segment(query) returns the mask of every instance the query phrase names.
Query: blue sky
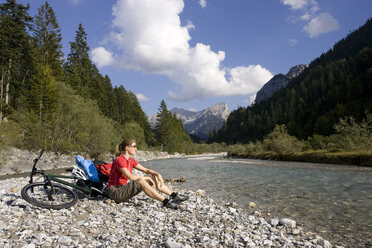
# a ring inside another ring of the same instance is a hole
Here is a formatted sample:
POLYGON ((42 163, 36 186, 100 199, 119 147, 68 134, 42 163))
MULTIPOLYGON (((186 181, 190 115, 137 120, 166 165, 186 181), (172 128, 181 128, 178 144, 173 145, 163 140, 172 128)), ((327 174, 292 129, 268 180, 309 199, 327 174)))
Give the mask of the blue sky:
MULTIPOLYGON (((49 2, 56 14, 63 38, 63 51, 66 57, 70 49, 69 42, 74 40, 77 28, 80 22, 87 32, 92 61, 96 64, 102 74, 110 77, 113 85, 122 85, 129 91, 133 91, 138 97, 142 107, 148 116, 156 113, 162 99, 166 101, 168 109, 175 107, 198 111, 220 102, 225 102, 230 110, 249 105, 254 98, 257 91, 275 74, 288 72, 291 67, 300 64, 307 64, 328 50, 339 40, 365 23, 372 15, 372 0, 366 0, 187 0, 50 0, 49 2)), ((18 0, 19 3, 31 3, 30 15, 34 16, 44 0, 34 0, 30 1, 18 0)))

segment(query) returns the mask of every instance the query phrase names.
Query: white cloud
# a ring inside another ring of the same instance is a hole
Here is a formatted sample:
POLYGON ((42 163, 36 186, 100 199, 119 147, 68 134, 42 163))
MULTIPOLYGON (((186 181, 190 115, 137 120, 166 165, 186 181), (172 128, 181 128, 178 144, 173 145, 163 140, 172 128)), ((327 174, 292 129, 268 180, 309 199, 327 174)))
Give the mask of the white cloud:
POLYGON ((328 13, 322 13, 316 16, 315 15, 320 9, 318 2, 315 0, 280 0, 282 4, 290 6, 292 10, 301 10, 303 13, 299 19, 292 16, 290 17, 290 21, 294 23, 298 20, 308 21, 308 24, 303 27, 303 30, 308 34, 310 38, 314 38, 322 34, 338 29, 339 25, 337 21, 333 16, 328 13))
POLYGON ((85 0, 68 0, 74 5, 78 5, 85 0))
POLYGON ((311 0, 310 4, 311 4, 310 8, 310 12, 313 13, 315 13, 319 11, 320 9, 320 8, 317 1, 313 0, 311 0))
POLYGON ((314 38, 320 35, 321 34, 330 32, 339 28, 339 25, 337 21, 333 16, 328 13, 322 13, 317 16, 310 21, 307 25, 303 27, 303 30, 308 34, 310 38, 314 38))
POLYGON ((304 14, 299 18, 302 20, 303 20, 307 21, 311 19, 311 17, 310 13, 306 13, 304 14))
POLYGON ((92 50, 92 59, 95 64, 99 67, 110 65, 113 61, 112 53, 108 51, 103 47, 98 47, 92 50))
POLYGON ((298 41, 297 39, 290 39, 289 41, 289 45, 293 46, 297 45, 298 41))
POLYGON ((312 14, 316 13, 319 9, 318 2, 314 0, 281 0, 281 2, 282 4, 290 6, 291 10, 297 11, 295 10, 301 10, 304 14, 299 18, 302 20, 307 20, 311 19, 312 14))
POLYGON ((119 60, 114 63, 123 66, 128 69, 133 69, 147 73, 153 73, 167 76, 180 87, 177 92, 169 91, 169 96, 174 100, 185 101, 197 98, 201 99, 212 96, 250 95, 259 90, 273 75, 266 69, 259 65, 242 66, 230 69, 224 68, 221 64, 225 58, 225 52, 221 51, 214 52, 209 45, 198 43, 192 48, 189 43, 191 39, 188 30, 194 26, 188 21, 186 26, 182 26, 179 16, 185 6, 183 0, 159 0, 155 1, 139 0, 118 0, 113 9, 114 18, 113 23, 115 30, 111 33, 110 38, 115 47, 121 53, 113 56, 119 60))
POLYGON ((137 93, 139 94, 136 94, 137 99, 140 101, 147 101, 151 99, 149 98, 143 94, 141 93, 137 93))
POLYGON ((187 24, 186 27, 188 30, 193 29, 195 29, 195 25, 189 20, 187 20, 187 24))
POLYGON ((202 8, 205 8, 207 4, 206 0, 199 0, 199 4, 200 4, 202 8))
POLYGON ((301 9, 307 6, 308 4, 308 0, 281 0, 281 4, 282 2, 284 5, 288 5, 292 8, 290 9, 298 10, 296 9, 301 9))

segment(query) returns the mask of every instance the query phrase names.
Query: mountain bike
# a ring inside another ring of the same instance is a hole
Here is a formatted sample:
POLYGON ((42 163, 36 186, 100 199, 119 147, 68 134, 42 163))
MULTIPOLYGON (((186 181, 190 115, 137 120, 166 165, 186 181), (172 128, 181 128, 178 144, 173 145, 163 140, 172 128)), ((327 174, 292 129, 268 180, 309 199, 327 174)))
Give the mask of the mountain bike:
MULTIPOLYGON (((21 193, 22 198, 28 202, 36 206, 49 209, 58 209, 68 208, 76 204, 79 197, 77 191, 89 197, 95 197, 101 195, 107 197, 106 190, 107 186, 107 182, 94 183, 87 178, 78 173, 74 173, 74 169, 79 170, 79 168, 69 169, 66 171, 72 172, 72 176, 64 175, 48 174, 46 171, 36 168, 36 165, 40 159, 44 151, 45 150, 41 150, 40 154, 34 159, 29 184, 28 184, 22 188, 21 193), (43 182, 34 182, 34 175, 41 175, 43 179, 43 182)), ((82 170, 80 168, 80 172, 84 174, 82 170)))

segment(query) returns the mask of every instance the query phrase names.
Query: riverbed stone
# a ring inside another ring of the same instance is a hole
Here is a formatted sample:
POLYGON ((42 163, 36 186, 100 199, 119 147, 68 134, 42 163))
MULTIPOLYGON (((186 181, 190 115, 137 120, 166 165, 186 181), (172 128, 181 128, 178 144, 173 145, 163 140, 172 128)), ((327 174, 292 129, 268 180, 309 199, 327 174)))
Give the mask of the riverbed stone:
POLYGON ((331 243, 327 240, 322 240, 318 243, 324 248, 331 248, 332 247, 331 243))
POLYGON ((203 190, 201 189, 199 189, 195 192, 197 196, 198 195, 203 196, 207 193, 203 190))
POLYGON ((287 227, 294 228, 296 227, 296 221, 293 220, 288 218, 283 218, 282 219, 281 218, 279 222, 282 226, 283 225, 287 227))
POLYGON ((290 227, 293 223, 287 226, 283 224, 278 225, 280 218, 273 217, 268 221, 257 208, 254 212, 237 207, 221 205, 212 200, 205 192, 201 194, 185 189, 173 184, 166 183, 172 190, 186 193, 190 197, 188 201, 181 203, 179 210, 174 210, 163 207, 158 201, 152 200, 142 193, 134 197, 130 202, 118 204, 114 203, 107 204, 105 199, 93 199, 83 198, 78 200, 77 204, 68 209, 56 210, 43 209, 32 205, 22 199, 20 192, 10 192, 11 188, 27 184, 29 179, 22 177, 0 181, 0 247, 127 247, 248 247, 308 247, 327 246, 329 242, 314 234, 308 236, 302 230, 294 236, 295 229, 290 227))
POLYGON ((276 226, 279 224, 279 219, 278 218, 275 218, 271 219, 269 223, 270 223, 270 225, 275 227, 276 226))
POLYGON ((178 243, 176 241, 175 242, 173 238, 167 238, 167 240, 165 242, 165 246, 168 248, 181 248, 182 246, 178 243))

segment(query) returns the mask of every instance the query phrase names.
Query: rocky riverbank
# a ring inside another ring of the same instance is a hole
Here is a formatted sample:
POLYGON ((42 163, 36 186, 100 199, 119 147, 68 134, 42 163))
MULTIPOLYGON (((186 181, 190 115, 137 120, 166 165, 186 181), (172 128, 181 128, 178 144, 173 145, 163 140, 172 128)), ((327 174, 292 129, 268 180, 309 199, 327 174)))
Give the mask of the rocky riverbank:
MULTIPOLYGON (((32 151, 22 150, 15 148, 9 148, 9 149, 0 151, 0 175, 7 175, 18 174, 31 171, 33 164, 33 160, 36 158, 40 151, 32 151)), ((73 167, 76 163, 75 162, 75 155, 81 155, 83 154, 74 154, 68 155, 62 154, 58 154, 51 152, 44 152, 41 159, 38 163, 37 167, 44 170, 67 168, 73 167)), ((139 162, 143 161, 159 159, 178 158, 184 157, 184 155, 177 153, 171 155, 166 152, 136 151, 138 152, 134 158, 139 162)), ((101 159, 107 162, 112 162, 114 155, 109 153, 104 155, 101 159)), ((88 157, 90 156, 82 155, 86 158, 93 160, 93 158, 88 157)))
MULTIPOLYGON (((178 210, 173 210, 162 207, 160 203, 150 199, 142 193, 137 196, 129 203, 115 204, 105 198, 90 199, 84 198, 79 200, 77 204, 68 209, 58 210, 51 210, 34 207, 22 199, 20 193, 21 187, 27 184, 28 178, 15 178, 0 181, 0 247, 21 247, 25 248, 40 247, 169 247, 173 248, 180 247, 335 247, 318 235, 305 231, 293 220, 281 218, 264 219, 259 211, 253 208, 251 212, 238 208, 235 203, 222 206, 217 204, 200 189, 195 192, 179 189, 182 193, 189 195, 190 199, 182 204, 178 210)), ((176 183, 167 185, 174 189, 180 187, 176 183)))

